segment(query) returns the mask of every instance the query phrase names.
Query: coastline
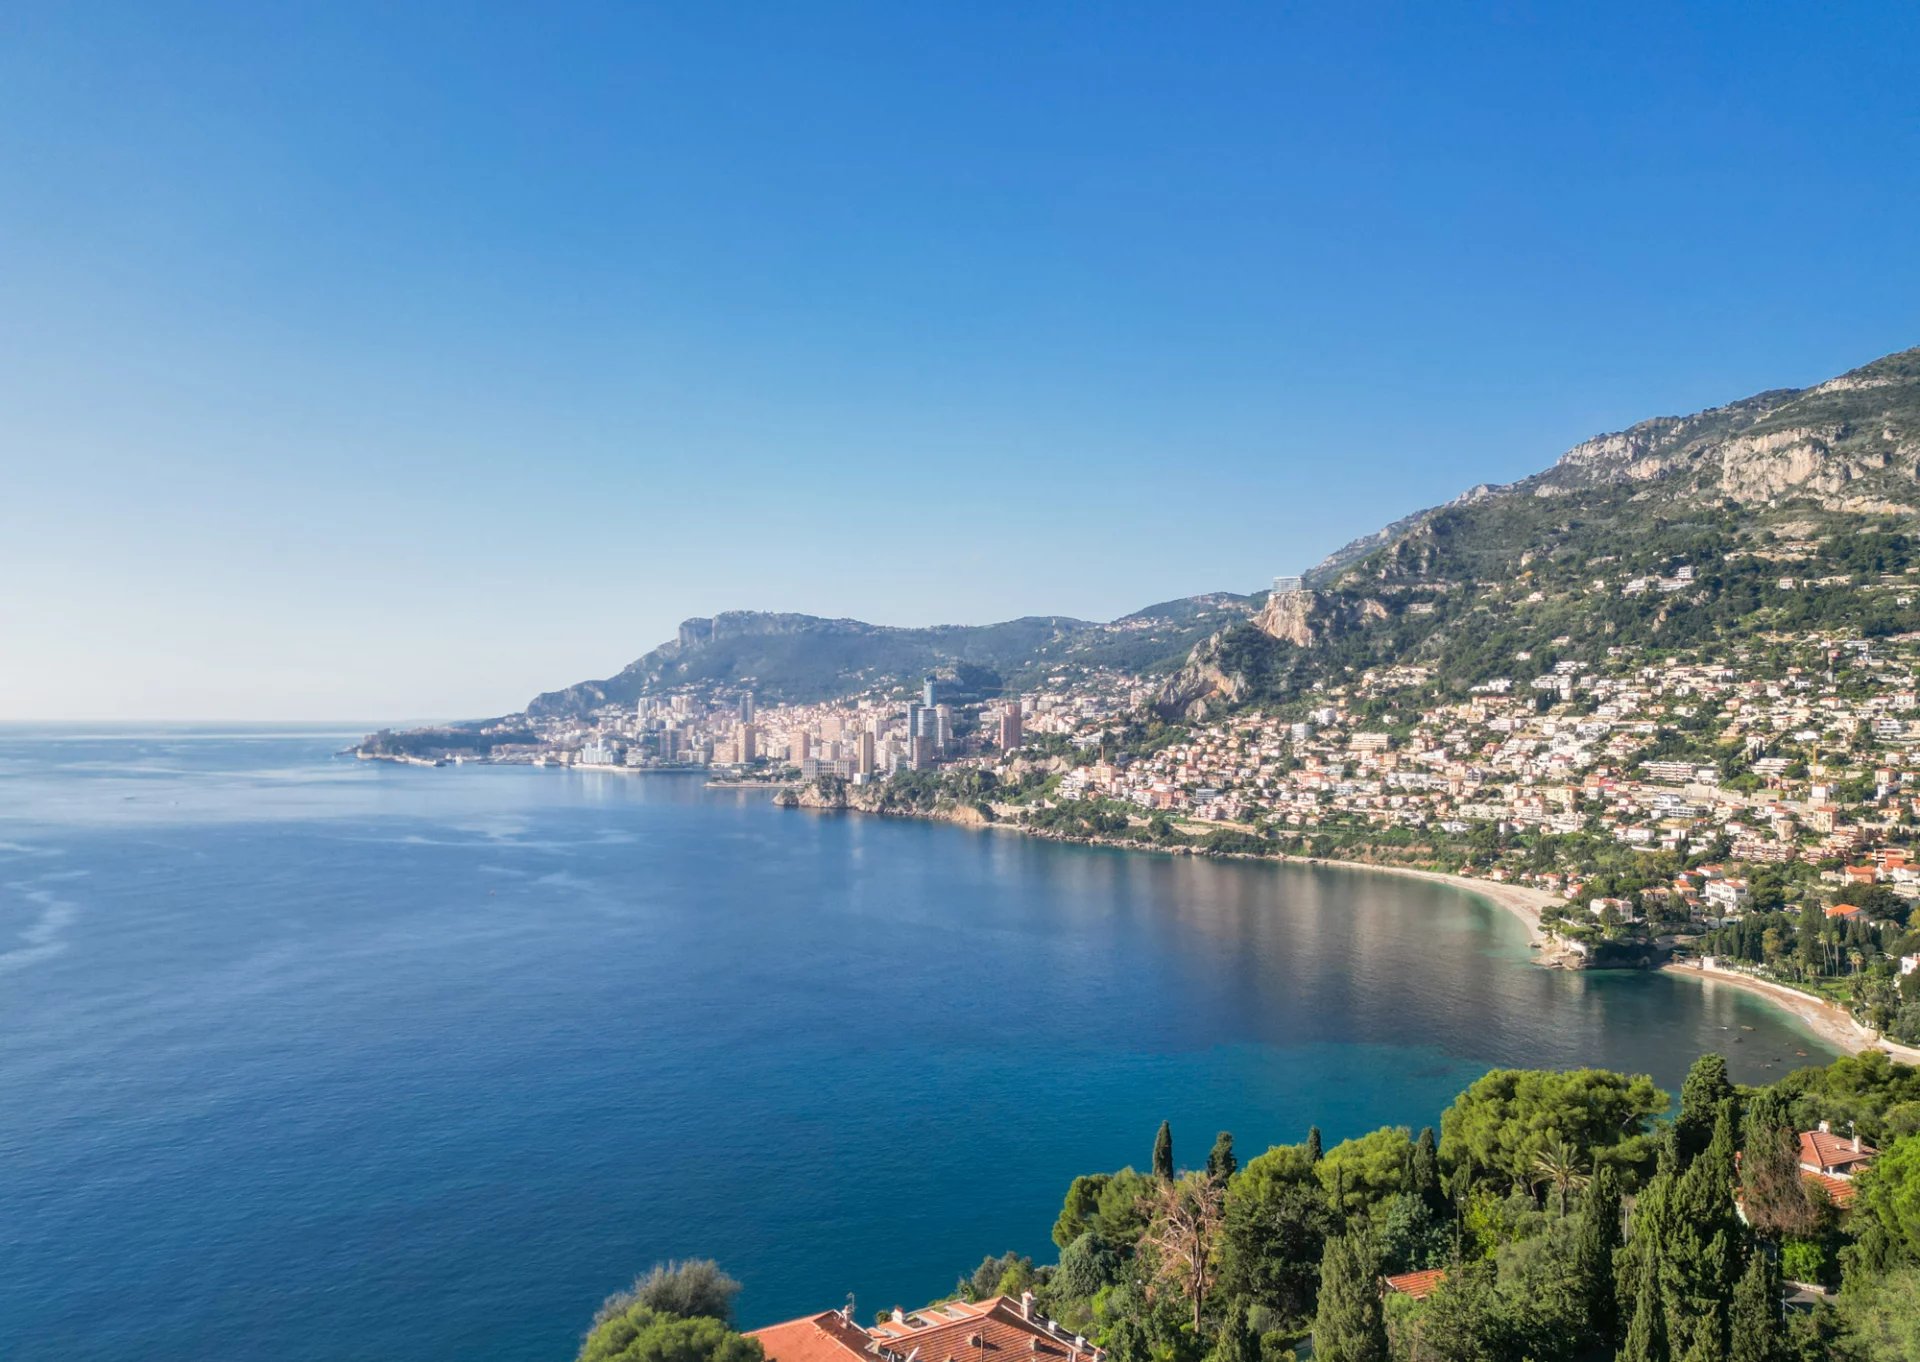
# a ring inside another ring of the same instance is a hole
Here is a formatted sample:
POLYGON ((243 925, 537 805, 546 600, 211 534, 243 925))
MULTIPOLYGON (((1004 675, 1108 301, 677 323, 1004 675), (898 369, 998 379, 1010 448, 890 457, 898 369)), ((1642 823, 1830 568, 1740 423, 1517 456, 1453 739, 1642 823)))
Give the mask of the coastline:
POLYGON ((1722 985, 1756 996, 1791 1014, 1820 1040, 1851 1056, 1873 1049, 1883 1050, 1897 1062, 1920 1065, 1920 1049, 1881 1039, 1836 1005, 1778 983, 1730 970, 1709 968, 1696 961, 1666 963, 1658 971, 1671 977, 1691 979, 1708 987, 1722 985))

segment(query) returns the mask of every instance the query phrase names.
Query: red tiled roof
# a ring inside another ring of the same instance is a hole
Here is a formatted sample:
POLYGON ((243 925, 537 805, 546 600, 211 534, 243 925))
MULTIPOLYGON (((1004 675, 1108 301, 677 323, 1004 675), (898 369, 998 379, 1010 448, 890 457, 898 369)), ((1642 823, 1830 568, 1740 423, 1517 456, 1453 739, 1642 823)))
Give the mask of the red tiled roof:
POLYGON ((1445 1269, 1432 1269, 1384 1277, 1385 1291, 1404 1294, 1416 1300, 1424 1300, 1446 1279, 1447 1273, 1445 1269))
POLYGON ((867 1350, 871 1340, 865 1331, 850 1322, 837 1310, 794 1320, 749 1332, 747 1336, 759 1340, 769 1362, 874 1362, 867 1350))
POLYGON ((1870 1162, 1878 1153, 1877 1149, 1862 1142, 1856 1151, 1853 1139, 1817 1130, 1799 1133, 1798 1161, 1805 1170, 1824 1174, 1849 1173, 1870 1162))
POLYGON ((1850 1180, 1803 1170, 1802 1175, 1806 1182, 1821 1189, 1835 1208, 1844 1210, 1851 1206, 1857 1193, 1856 1185, 1850 1180))
POLYGON ((1003 1296, 976 1303, 954 1301, 908 1314, 903 1322, 886 1320, 872 1327, 871 1337, 880 1347, 903 1356, 918 1349, 918 1362, 1013 1362, 1017 1359, 1032 1359, 1036 1362, 1101 1362, 1104 1354, 1089 1342, 1076 1343, 1075 1336, 1063 1326, 1051 1327, 1037 1309, 1026 1317, 1019 1301, 1003 1296))

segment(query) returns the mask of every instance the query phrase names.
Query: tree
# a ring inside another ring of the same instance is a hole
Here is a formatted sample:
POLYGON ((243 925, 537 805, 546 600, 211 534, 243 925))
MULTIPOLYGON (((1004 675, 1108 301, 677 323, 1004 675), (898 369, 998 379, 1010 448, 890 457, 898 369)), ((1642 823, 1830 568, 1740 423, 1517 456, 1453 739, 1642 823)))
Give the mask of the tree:
POLYGON ((1317 1175, 1328 1189, 1335 1211, 1344 1214, 1363 1214, 1376 1205, 1409 1190, 1410 1140, 1406 1127, 1387 1127, 1341 1143, 1326 1153, 1316 1166, 1317 1175))
POLYGON ((1234 1151, 1232 1134, 1227 1131, 1220 1131, 1207 1159, 1207 1176, 1223 1185, 1234 1175, 1238 1166, 1234 1151))
POLYGON ((1378 1276, 1364 1234, 1349 1233, 1329 1241, 1321 1264, 1319 1302, 1313 1329, 1314 1356, 1317 1362, 1388 1362, 1388 1349, 1378 1276))
POLYGON ((986 1256, 971 1275, 959 1282, 960 1294, 972 1301, 986 1300, 998 1296, 1017 1296, 1034 1286, 1035 1274, 1033 1260, 1010 1250, 998 1257, 986 1256))
POLYGON ((730 1330, 723 1322, 710 1316, 686 1317, 661 1313, 635 1301, 597 1321, 578 1354, 578 1362, 764 1362, 761 1344, 730 1330))
POLYGON ((1086 1301, 1114 1282, 1119 1258, 1090 1230, 1062 1249, 1058 1264, 1051 1279, 1051 1286, 1055 1294, 1070 1300, 1086 1301))
POLYGON ((1783 1102, 1772 1090, 1761 1090, 1751 1103, 1747 1121, 1747 1138, 1741 1161, 1742 1200, 1748 1222, 1757 1234, 1777 1242, 1787 1237, 1808 1237, 1818 1230, 1822 1212, 1809 1194, 1798 1163, 1798 1140, 1783 1102))
POLYGON ((1225 1290, 1272 1310, 1291 1321, 1304 1321, 1311 1310, 1331 1218, 1327 1200, 1305 1146, 1278 1146, 1249 1161, 1229 1185, 1225 1194, 1221 1282, 1225 1290))
POLYGON ((1170 1182, 1174 1175, 1172 1139, 1169 1121, 1163 1120, 1155 1138, 1152 1160, 1152 1170, 1155 1177, 1170 1182))
POLYGON ((1663 1174, 1673 1181, 1659 1257, 1668 1342, 1677 1358, 1688 1358, 1695 1354, 1716 1359, 1725 1354, 1732 1297, 1744 1266, 1742 1229, 1734 1203, 1735 1173, 1733 1101, 1723 1101, 1709 1144, 1683 1172, 1663 1174))
POLYGON ((1441 1186, 1435 1130, 1430 1125, 1423 1128, 1415 1146, 1409 1170, 1410 1190, 1436 1209, 1444 1207, 1444 1197, 1441 1186))
POLYGON ((1910 1260, 1920 1261, 1920 1134, 1899 1139, 1880 1154, 1855 1181, 1859 1206, 1876 1221, 1895 1249, 1910 1260))
POLYGON ((1557 1214, 1565 1216, 1569 1193, 1586 1185, 1588 1176, 1585 1164, 1578 1152, 1556 1138, 1534 1156, 1533 1173, 1540 1184, 1554 1191, 1557 1214))
POLYGON ((1430 1299, 1416 1326, 1417 1340, 1413 1350, 1423 1362, 1480 1362, 1484 1359, 1509 1356, 1510 1332, 1498 1291, 1496 1267, 1490 1260, 1482 1259, 1456 1265, 1430 1299))
POLYGON ((1679 1165, 1682 1170, 1708 1145, 1721 1104, 1735 1096, 1724 1057, 1714 1052, 1699 1057, 1691 1067, 1682 1086, 1680 1111, 1674 1122, 1674 1128, 1679 1165))
POLYGON ((1752 1255, 1747 1270, 1736 1289, 1731 1314, 1728 1362, 1777 1362, 1780 1356, 1779 1321, 1780 1286, 1776 1270, 1768 1254, 1760 1252, 1752 1255))
POLYGON ((1840 1304, 1840 1315, 1850 1355, 1864 1362, 1910 1362, 1920 1355, 1920 1269, 1907 1267, 1867 1284, 1860 1290, 1843 1293, 1840 1304))
POLYGON ((718 1267, 712 1259, 660 1262, 636 1279, 630 1289, 608 1297, 594 1318, 596 1325, 637 1305, 655 1313, 689 1318, 704 1317, 730 1323, 733 1303, 742 1285, 718 1267))
POLYGON ((1459 1096, 1443 1116, 1439 1153, 1443 1162, 1499 1173, 1517 1188, 1530 1186, 1536 1157, 1557 1143, 1591 1166, 1609 1163, 1624 1170, 1644 1162, 1650 1148, 1647 1120, 1667 1106, 1667 1097, 1645 1076, 1628 1076, 1597 1069, 1567 1071, 1495 1070, 1483 1076, 1459 1096))
POLYGON ((1631 1321, 1626 1339, 1619 1355, 1619 1362, 1668 1362, 1669 1356, 1664 1328, 1664 1316, 1657 1283, 1657 1260, 1649 1258, 1642 1270, 1634 1299, 1631 1321))
POLYGON ((1261 1346, 1259 1337, 1252 1327, 1247 1303, 1235 1302, 1228 1310, 1212 1354, 1212 1362, 1261 1362, 1261 1346))
POLYGON ((1152 1249, 1151 1261, 1156 1280, 1184 1297, 1191 1307, 1192 1325, 1197 1334, 1201 1328, 1203 1308, 1215 1281, 1222 1216, 1223 1187, 1202 1173, 1190 1173, 1175 1181, 1161 1181, 1153 1198, 1149 1221, 1140 1245, 1152 1249))
POLYGON ((1112 1175, 1100 1173, 1077 1176, 1070 1184, 1051 1234, 1054 1243, 1063 1249, 1089 1231, 1101 1195, 1112 1180, 1112 1175))
POLYGON ((1593 1337, 1601 1347, 1611 1349, 1616 1343, 1620 1326, 1614 1266, 1615 1255, 1621 1246, 1621 1195, 1616 1173, 1609 1167, 1602 1167, 1589 1183, 1584 1202, 1575 1262, 1585 1296, 1585 1314, 1593 1337))
POLYGON ((1310 1126, 1305 1145, 1310 1162, 1318 1162, 1322 1156, 1322 1138, 1320 1130, 1317 1126, 1310 1126))

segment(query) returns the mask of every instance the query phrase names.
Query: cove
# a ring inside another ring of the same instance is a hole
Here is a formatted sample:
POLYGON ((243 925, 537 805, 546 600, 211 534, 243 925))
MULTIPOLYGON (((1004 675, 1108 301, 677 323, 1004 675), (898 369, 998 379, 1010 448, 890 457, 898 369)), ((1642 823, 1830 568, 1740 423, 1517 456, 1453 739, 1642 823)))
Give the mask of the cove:
POLYGON ((1382 1124, 1437 1124, 1445 1102, 1488 1067, 1596 1065, 1647 1072, 1672 1091, 1698 1052, 1721 1049, 1742 1081, 1762 1081, 1831 1053, 1758 999, 1659 977, 1569 974, 1531 967, 1520 924, 1461 890, 1364 872, 1151 856, 929 824, 779 811, 760 793, 706 790, 698 780, 482 767, 425 770, 334 759, 343 733, 5 731, 0 741, 0 1352, 21 1360, 123 1351, 151 1359, 568 1358, 601 1297, 659 1257, 715 1256, 746 1283, 740 1316, 750 1326, 857 1299, 862 1313, 937 1296, 989 1252, 1051 1253, 1047 1229, 1073 1174, 1147 1161, 1155 1126, 1170 1118, 1181 1163, 1200 1162, 1217 1129, 1234 1130, 1243 1158, 1320 1125, 1329 1144, 1382 1124))

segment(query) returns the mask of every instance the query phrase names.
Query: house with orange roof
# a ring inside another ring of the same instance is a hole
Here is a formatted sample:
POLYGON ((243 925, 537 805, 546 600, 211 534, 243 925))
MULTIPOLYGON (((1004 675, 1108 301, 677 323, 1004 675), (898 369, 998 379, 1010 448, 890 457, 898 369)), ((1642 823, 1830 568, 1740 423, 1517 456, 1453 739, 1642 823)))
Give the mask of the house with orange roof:
POLYGON ((1430 1296, 1447 1277, 1446 1269, 1431 1269, 1387 1276, 1382 1279, 1383 1292, 1388 1295, 1397 1294, 1404 1295, 1416 1301, 1423 1300, 1430 1296))
POLYGON ((1856 1133, 1844 1138, 1833 1133, 1824 1121, 1813 1131, 1798 1134, 1798 1161, 1803 1177, 1821 1188, 1836 1207, 1844 1209, 1851 1205, 1857 1192, 1852 1179, 1877 1156, 1878 1150, 1864 1143, 1856 1133))
POLYGON ((760 1344, 770 1362, 1104 1362, 1104 1350, 1039 1312, 1029 1291, 1017 1299, 1001 1295, 981 1302, 951 1301, 910 1312, 895 1308, 887 1318, 865 1329, 852 1320, 851 1306, 749 1332, 760 1344))

